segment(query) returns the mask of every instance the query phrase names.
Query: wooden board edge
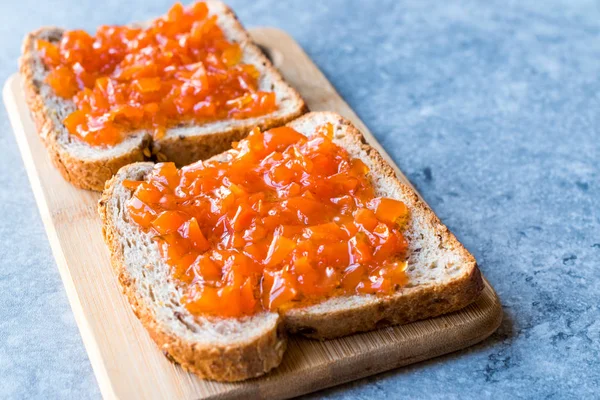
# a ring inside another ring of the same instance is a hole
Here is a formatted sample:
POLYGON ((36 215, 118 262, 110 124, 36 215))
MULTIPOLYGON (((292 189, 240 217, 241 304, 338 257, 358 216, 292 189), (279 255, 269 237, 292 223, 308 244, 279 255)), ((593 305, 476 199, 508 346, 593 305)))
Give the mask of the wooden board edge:
MULTIPOLYGON (((286 399, 330 388, 364 378, 387 372, 406 366, 454 353, 467 348, 483 341, 497 330, 503 319, 503 311, 497 295, 487 280, 484 279, 484 291, 488 291, 487 296, 493 307, 488 308, 483 318, 477 319, 475 323, 469 322, 459 325, 454 325, 449 331, 445 331, 442 338, 434 338, 439 332, 429 334, 430 338, 423 338, 414 345, 418 346, 427 341, 439 340, 434 350, 430 349, 428 353, 422 352, 419 356, 407 357, 400 348, 395 349, 381 348, 369 353, 356 354, 327 365, 318 367, 310 371, 295 382, 297 386, 290 390, 291 385, 283 389, 277 386, 263 385, 260 392, 261 398, 278 399, 286 399), (449 340, 453 335, 466 337, 466 339, 456 343, 449 340)), ((487 295, 483 293, 475 303, 487 295)), ((463 309, 451 314, 457 314, 465 311, 463 309)), ((244 395, 231 397, 243 399, 244 395)), ((221 399, 219 395, 214 399, 221 399)))
POLYGON ((3 88, 3 98, 7 112, 34 196, 62 282, 86 351, 103 397, 107 399, 114 399, 118 398, 114 390, 109 374, 99 350, 94 333, 86 316, 65 258, 56 229, 52 222, 50 210, 43 192, 41 182, 33 160, 33 155, 28 146, 25 130, 19 117, 20 113, 14 92, 21 89, 19 82, 20 78, 19 73, 13 73, 5 82, 3 88))

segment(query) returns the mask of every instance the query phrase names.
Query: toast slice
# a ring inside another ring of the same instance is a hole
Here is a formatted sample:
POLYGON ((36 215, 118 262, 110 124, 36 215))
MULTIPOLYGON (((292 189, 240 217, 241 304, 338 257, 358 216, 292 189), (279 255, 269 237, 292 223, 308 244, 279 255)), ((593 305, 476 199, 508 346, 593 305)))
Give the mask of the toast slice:
POLYGON ((103 223, 103 235, 111 254, 111 262, 119 282, 135 313, 162 351, 187 369, 204 378, 225 381, 236 381, 261 375, 280 364, 286 346, 287 340, 282 319, 277 313, 266 312, 242 319, 227 319, 194 317, 181 303, 181 292, 171 278, 170 267, 162 261, 157 244, 150 235, 141 231, 138 226, 130 222, 125 204, 132 192, 121 184, 124 179, 142 180, 152 169, 155 164, 148 162, 125 165, 108 183, 99 204, 99 210, 103 223))
POLYGON ((334 128, 334 142, 347 150, 353 158, 357 158, 364 162, 370 170, 369 175, 377 196, 393 198, 405 203, 411 213, 411 219, 404 234, 409 244, 409 257, 407 270, 408 284, 392 296, 360 295, 339 297, 308 307, 291 309, 284 316, 287 330, 292 333, 300 333, 308 337, 326 339, 397 324, 404 324, 458 310, 473 302, 483 289, 483 282, 475 259, 410 187, 401 183, 391 167, 378 152, 366 143, 362 134, 349 121, 334 113, 326 112, 313 112, 297 119, 288 125, 304 135, 311 135, 317 127, 330 122, 334 128))
POLYGON ((133 133, 116 146, 104 148, 91 146, 71 136, 62 122, 75 108, 73 102, 56 96, 51 88, 44 82, 48 72, 35 45, 37 38, 59 43, 64 32, 62 28, 50 27, 42 28, 27 35, 24 40, 20 62, 20 72, 26 99, 39 134, 46 146, 51 159, 66 180, 81 188, 102 191, 105 182, 123 166, 133 162, 157 158, 161 161, 170 160, 181 166, 220 153, 229 148, 232 141, 237 141, 246 135, 251 128, 259 126, 265 129, 283 124, 297 117, 306 111, 306 106, 298 93, 284 81, 280 74, 251 39, 232 11, 224 3, 214 0, 207 0, 209 14, 218 16, 218 23, 228 40, 239 43, 243 51, 242 62, 255 65, 260 73, 259 90, 271 91, 276 93, 278 108, 275 112, 263 116, 239 120, 231 119, 196 125, 183 125, 167 130, 166 135, 159 140, 153 141, 151 132, 142 130, 133 133))
MULTIPOLYGON (((180 303, 181 294, 171 278, 170 269, 161 259, 157 244, 129 218, 125 204, 133 192, 122 185, 123 180, 141 180, 153 169, 153 163, 136 163, 122 168, 108 183, 98 206, 103 222, 104 238, 110 249, 113 267, 136 314, 158 345, 185 368, 203 377, 218 380, 239 380, 261 375, 279 364, 286 346, 286 331, 316 338, 332 338, 377 328, 385 325, 406 323, 458 310, 475 300, 483 288, 483 282, 475 260, 421 200, 411 188, 399 182, 393 171, 376 150, 366 144, 362 135, 351 123, 337 114, 326 112, 313 112, 287 124, 304 135, 311 136, 318 127, 328 122, 334 126, 334 142, 343 147, 355 158, 360 158, 370 169, 369 175, 377 194, 404 201, 411 211, 411 220, 405 234, 409 242, 408 284, 392 296, 366 295, 343 296, 330 299, 321 304, 288 310, 283 315, 267 312, 238 319, 194 317, 180 303)), ((234 149, 213 157, 218 161, 234 155, 234 149)))

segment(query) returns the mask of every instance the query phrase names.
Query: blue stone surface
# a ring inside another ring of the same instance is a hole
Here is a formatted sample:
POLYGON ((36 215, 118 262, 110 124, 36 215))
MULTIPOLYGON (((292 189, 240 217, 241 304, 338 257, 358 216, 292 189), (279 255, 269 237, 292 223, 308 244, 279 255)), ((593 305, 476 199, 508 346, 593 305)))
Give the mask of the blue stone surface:
MULTIPOLYGON (((506 314, 501 328, 486 341, 467 350, 314 394, 309 398, 353 399, 429 397, 434 398, 596 398, 600 397, 600 121, 600 4, 596 1, 553 0, 535 1, 380 1, 375 4, 359 1, 320 1, 230 0, 246 26, 277 26, 287 31, 300 43, 373 132, 439 216, 477 258, 482 270, 499 294, 506 314)), ((63 288, 4 107, 0 112, 0 398, 100 398, 100 393, 63 288)), ((93 30, 96 25, 143 20, 165 12, 171 1, 32 0, 0 1, 0 78, 4 80, 16 71, 21 39, 26 32, 45 24, 93 30)))

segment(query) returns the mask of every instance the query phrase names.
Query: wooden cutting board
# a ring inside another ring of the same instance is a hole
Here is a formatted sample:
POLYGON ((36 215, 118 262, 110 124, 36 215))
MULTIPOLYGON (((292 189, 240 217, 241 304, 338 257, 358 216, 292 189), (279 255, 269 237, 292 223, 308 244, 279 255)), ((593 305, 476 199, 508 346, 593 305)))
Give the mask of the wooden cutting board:
MULTIPOLYGON (((65 181, 51 164, 44 147, 37 135, 20 89, 19 75, 15 74, 4 85, 4 99, 33 190, 66 291, 102 393, 105 398, 195 399, 200 398, 288 398, 434 357, 461 349, 483 340, 496 330, 502 320, 502 309, 496 294, 487 281, 482 295, 475 303, 461 311, 436 318, 324 342, 292 337, 281 366, 265 377, 235 384, 219 383, 201 380, 167 360, 132 313, 126 299, 121 293, 109 263, 109 255, 101 236, 101 225, 97 210, 98 193, 76 189, 65 181)), ((325 77, 293 39, 282 31, 270 28, 257 28, 250 31, 254 39, 264 50, 284 76, 301 94, 312 110, 335 111, 350 119, 364 133, 370 144, 379 150, 396 171, 401 180, 410 185, 406 178, 361 121, 337 93, 325 77)))

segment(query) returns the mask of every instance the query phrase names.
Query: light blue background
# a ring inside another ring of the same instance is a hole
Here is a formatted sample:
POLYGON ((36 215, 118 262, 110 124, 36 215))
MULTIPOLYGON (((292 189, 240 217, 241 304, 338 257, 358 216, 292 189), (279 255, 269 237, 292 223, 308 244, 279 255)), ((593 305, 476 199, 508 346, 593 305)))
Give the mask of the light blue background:
MULTIPOLYGON (((277 26, 289 32, 304 48, 370 128, 444 222, 475 255, 482 270, 498 292, 504 306, 505 319, 497 334, 468 350, 315 394, 333 399, 427 397, 450 398, 598 398, 600 394, 600 210, 600 3, 596 1, 383 1, 379 2, 239 0, 230 2, 246 26, 277 26)), ((69 306, 4 108, 0 115, 0 398, 99 398, 99 391, 69 306)), ((0 78, 4 80, 17 69, 21 37, 27 32, 45 24, 92 30, 97 25, 146 19, 165 12, 171 1, 25 0, 0 3, 0 78)))

